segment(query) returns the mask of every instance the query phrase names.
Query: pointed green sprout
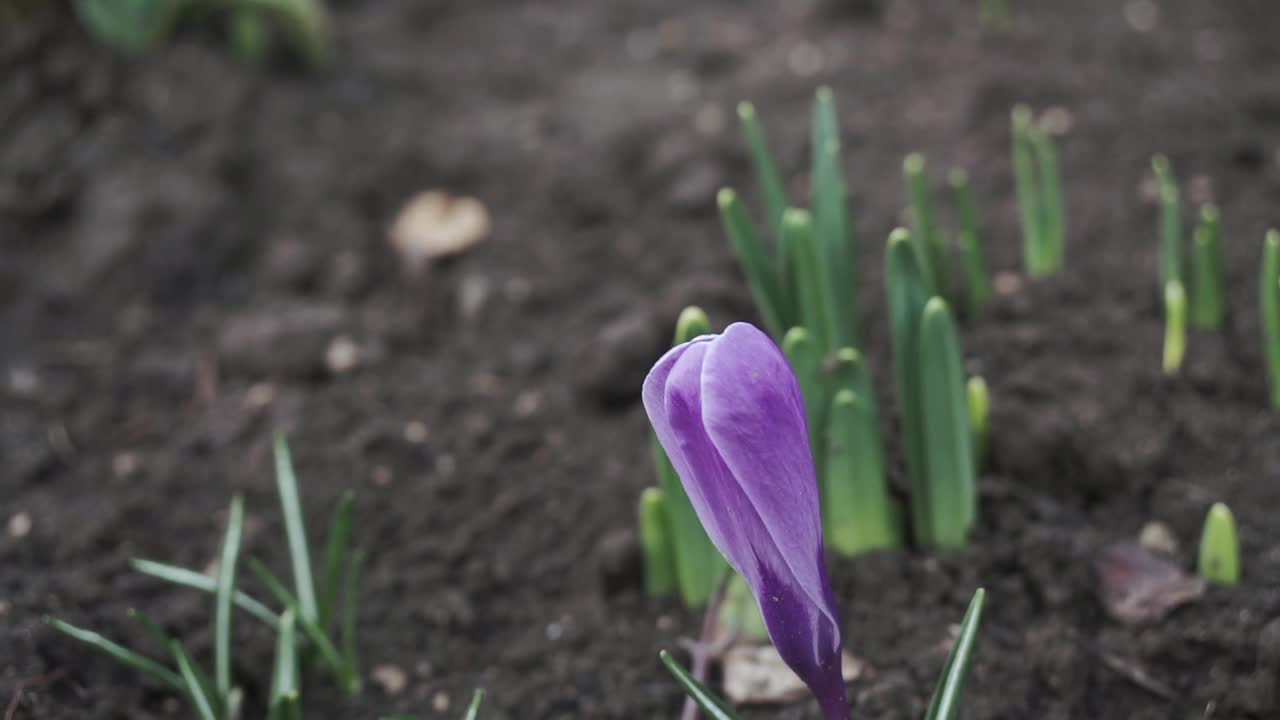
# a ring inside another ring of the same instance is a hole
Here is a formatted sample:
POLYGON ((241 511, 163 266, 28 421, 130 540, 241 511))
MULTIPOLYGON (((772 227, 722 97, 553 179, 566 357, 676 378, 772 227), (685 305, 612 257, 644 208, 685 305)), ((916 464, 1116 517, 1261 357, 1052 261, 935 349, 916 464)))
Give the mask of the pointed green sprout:
POLYGON ((842 389, 834 395, 828 415, 826 451, 821 490, 824 535, 828 546, 844 555, 854 555, 871 550, 898 546, 899 540, 889 499, 875 411, 866 400, 851 389, 842 389))
POLYGON ((966 386, 969 418, 972 440, 975 472, 980 473, 985 467, 988 444, 989 428, 990 402, 989 391, 984 379, 978 375, 969 379, 966 386))
POLYGON ((811 145, 811 201, 816 241, 825 260, 825 274, 828 278, 827 313, 831 327, 828 350, 858 344, 855 283, 855 252, 852 226, 848 209, 840 150, 839 127, 831 88, 821 87, 816 91, 813 111, 811 145))
POLYGON ((725 584, 725 588, 718 616, 720 627, 727 632, 745 641, 767 643, 769 638, 760 610, 745 580, 735 573, 729 576, 725 584))
POLYGON ((768 226, 777 239, 783 212, 788 204, 783 181, 769 150, 764 132, 753 105, 748 102, 741 102, 736 108, 747 143, 752 164, 764 200, 768 222, 768 226))
POLYGON ((1166 287, 1171 280, 1186 282, 1183 273, 1181 211, 1178 187, 1170 163, 1164 155, 1155 155, 1151 162, 1156 181, 1160 212, 1160 231, 1159 276, 1161 287, 1166 287))
POLYGON ((920 359, 919 344, 919 326, 924 307, 929 298, 928 288, 919 267, 918 260, 908 232, 900 227, 890 234, 886 256, 886 276, 896 391, 907 472, 912 492, 911 512, 912 525, 921 544, 929 544, 929 520, 925 512, 927 505, 923 500, 927 496, 922 419, 919 409, 922 402, 918 380, 920 359))
POLYGON ((170 642, 170 650, 176 662, 188 694, 197 710, 200 720, 218 720, 214 708, 213 701, 208 695, 198 675, 198 671, 180 643, 175 640, 170 642))
POLYGON ((1209 581, 1224 585, 1237 585, 1240 580, 1239 546, 1233 514, 1225 504, 1217 502, 1210 509, 1206 518, 1200 542, 1198 562, 1198 573, 1209 581))
POLYGON ((154 679, 173 690, 186 694, 187 688, 184 678, 153 660, 110 640, 95 632, 77 627, 53 617, 46 616, 43 621, 52 628, 99 651, 120 663, 154 679))
MULTIPOLYGON (((136 558, 129 561, 131 567, 138 572, 181 586, 212 594, 216 593, 218 585, 217 581, 199 572, 175 566, 143 559, 136 558)), ((236 590, 232 597, 234 605, 275 630, 279 627, 276 614, 262 603, 242 591, 236 590)))
POLYGON ((350 536, 351 518, 354 502, 354 495, 349 490, 341 498, 336 508, 330 525, 325 556, 325 572, 320 591, 318 615, 318 623, 320 627, 327 629, 331 628, 338 596, 341 587, 343 573, 346 571, 350 556, 350 536))
POLYGON ((646 594, 652 597, 665 597, 676 590, 675 560, 672 556, 672 545, 667 526, 667 517, 663 491, 656 487, 648 487, 641 493, 639 511, 639 537, 644 563, 644 584, 646 594))
POLYGON ((963 259, 967 293, 967 308, 970 316, 978 316, 989 303, 992 296, 992 286, 982 246, 977 212, 967 174, 963 169, 957 168, 950 171, 949 182, 954 192, 959 228, 959 245, 963 259))
POLYGON ((1220 242, 1219 215, 1215 206, 1206 204, 1201 207, 1200 222, 1193 233, 1192 267, 1190 309, 1190 320, 1193 326, 1202 329, 1220 329, 1225 321, 1226 309, 1224 270, 1220 242))
POLYGON ((1012 144, 1011 155, 1023 237, 1023 254, 1027 272, 1032 275, 1045 275, 1052 272, 1051 256, 1044 236, 1042 202, 1031 140, 1032 116, 1030 108, 1024 105, 1017 105, 1012 112, 1012 144))
POLYGON ((1265 235, 1260 287, 1261 323, 1272 406, 1280 410, 1280 231, 1272 229, 1265 235))
POLYGON ((237 495, 233 498, 228 515, 227 527, 219 561, 217 590, 215 596, 215 622, 214 627, 216 688, 218 696, 225 703, 232 691, 231 666, 231 638, 232 606, 235 589, 235 577, 244 520, 243 498, 237 495))
POLYGON ((837 319, 832 313, 830 267, 823 255, 823 249, 814 230, 813 219, 810 213, 801 209, 791 208, 784 213, 782 227, 783 241, 791 252, 794 264, 794 285, 797 290, 799 325, 811 332, 822 354, 830 352, 840 334, 837 319))
POLYGON ((276 469, 277 488, 285 527, 294 580, 294 593, 298 599, 301 619, 313 623, 318 620, 318 609, 308 547, 296 477, 287 445, 282 434, 277 434, 273 446, 276 469))
MULTIPOLYGON (((673 558, 676 583, 683 603, 690 608, 702 607, 707 602, 726 566, 725 562, 708 538, 691 505, 675 470, 656 439, 651 433, 651 450, 658 476, 658 487, 662 492, 667 521, 666 526, 673 558)), ((704 311, 695 306, 683 309, 678 319, 673 344, 678 345, 710 332, 709 321, 704 311)))
POLYGON ((462 720, 477 720, 479 712, 485 692, 481 689, 476 689, 473 693, 472 698, 464 715, 462 720))
POLYGON ((358 690, 360 676, 357 657, 356 638, 356 628, 358 616, 358 595, 359 581, 363 567, 364 555, 363 551, 356 551, 350 555, 346 571, 343 615, 341 631, 342 655, 348 678, 352 679, 353 683, 351 692, 358 690))
POLYGON ((696 679, 665 650, 661 650, 659 656, 663 664, 675 678, 685 692, 706 715, 712 720, 737 720, 737 716, 728 708, 727 704, 696 679))
POLYGON ((1164 297, 1166 324, 1163 351, 1163 370, 1166 375, 1176 375, 1180 371, 1186 348, 1187 300, 1182 283, 1176 280, 1172 280, 1166 285, 1164 297))
POLYGON ((992 31, 1006 31, 1012 26, 1009 7, 1009 0, 979 0, 979 25, 983 30, 992 31))
POLYGON ((795 374, 804 401, 810 439, 810 447, 815 459, 815 468, 821 477, 820 459, 822 455, 821 449, 824 445, 821 430, 828 394, 822 379, 824 351, 808 329, 797 327, 791 329, 784 337, 781 348, 795 374))
POLYGON ((1039 171, 1042 238, 1054 272, 1060 271, 1064 264, 1065 217, 1063 196, 1056 150, 1052 139, 1047 130, 1032 125, 1029 136, 1039 171))
POLYGON ((776 337, 783 329, 785 305, 777 274, 764 247, 759 240, 743 205, 733 190, 725 188, 718 193, 717 200, 723 224, 743 270, 753 297, 762 315, 766 328, 776 337))
POLYGON ((955 720, 959 715, 959 696, 963 687, 976 637, 985 600, 985 589, 979 588, 973 597, 962 622, 959 633, 944 666, 943 673, 936 687, 924 720, 955 720))
POLYGON ((925 174, 925 161, 922 155, 913 152, 904 159, 903 170, 911 207, 914 228, 912 236, 919 264, 932 294, 945 295, 946 274, 945 251, 936 225, 925 174))
POLYGON ((945 301, 935 296, 926 304, 921 323, 919 346, 920 358, 919 378, 926 477, 924 498, 913 497, 913 503, 924 501, 928 507, 924 514, 928 519, 928 542, 944 546, 964 545, 976 514, 976 495, 972 443, 962 361, 953 320, 945 301))

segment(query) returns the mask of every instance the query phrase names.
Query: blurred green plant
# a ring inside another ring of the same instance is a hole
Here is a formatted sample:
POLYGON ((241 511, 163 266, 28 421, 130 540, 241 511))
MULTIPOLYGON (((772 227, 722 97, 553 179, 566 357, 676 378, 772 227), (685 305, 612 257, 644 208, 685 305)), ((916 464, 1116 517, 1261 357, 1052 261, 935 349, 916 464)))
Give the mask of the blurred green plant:
POLYGON ((340 500, 329 529, 324 578, 318 587, 312 579, 296 479, 285 441, 278 435, 274 445, 277 485, 283 511, 288 549, 293 564, 294 590, 290 592, 264 565, 251 557, 247 558, 250 569, 285 609, 277 613, 236 587, 244 522, 243 498, 235 496, 230 507, 215 578, 186 568, 140 559, 131 560, 132 567, 140 573, 213 595, 214 674, 210 676, 179 640, 168 636, 150 619, 134 609, 128 613, 173 661, 174 669, 95 633, 52 617, 44 618, 50 627, 92 647, 186 697, 200 720, 239 720, 243 693, 233 682, 232 632, 233 608, 239 608, 276 632, 276 654, 270 682, 269 720, 293 720, 301 716, 298 671, 316 658, 333 672, 339 687, 349 695, 358 692, 360 686, 355 653, 355 617, 362 553, 350 548, 352 496, 349 492, 340 500), (336 598, 343 589, 342 616, 338 622, 336 598))
POLYGON ((169 37, 180 21, 188 17, 223 13, 227 16, 230 41, 237 55, 247 62, 258 62, 264 57, 277 37, 308 64, 315 66, 324 64, 330 59, 332 51, 332 33, 328 12, 322 0, 73 0, 74 10, 87 30, 102 43, 121 51, 136 53, 151 49, 169 37))
POLYGON ((1239 546, 1236 527, 1233 514, 1225 504, 1217 501, 1209 510, 1203 527, 1198 558, 1198 574, 1212 582, 1225 585, 1237 585, 1240 580, 1239 546))
POLYGON ((1162 365, 1165 375, 1176 375, 1180 371, 1186 349, 1187 303, 1186 294, 1182 283, 1175 279, 1167 283, 1164 295, 1164 305, 1166 320, 1162 365))
POLYGON ((1219 214, 1215 206, 1206 204, 1201 206, 1200 221, 1193 234, 1191 291, 1190 304, 1190 321, 1195 327, 1203 329, 1220 329, 1225 321, 1226 309, 1225 283, 1220 236, 1219 214))
POLYGON ((1061 271, 1064 261, 1065 222, 1062 190, 1056 150, 1050 134, 1035 123, 1031 109, 1025 105, 1017 105, 1012 112, 1012 161, 1024 240, 1024 261, 1028 273, 1034 276, 1050 275, 1061 271))

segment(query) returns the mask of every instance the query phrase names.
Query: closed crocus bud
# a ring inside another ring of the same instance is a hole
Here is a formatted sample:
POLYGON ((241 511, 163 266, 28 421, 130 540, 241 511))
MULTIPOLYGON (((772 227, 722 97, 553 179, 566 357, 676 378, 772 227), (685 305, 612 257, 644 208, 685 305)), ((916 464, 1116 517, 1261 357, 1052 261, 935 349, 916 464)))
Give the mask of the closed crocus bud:
POLYGON ((795 376, 777 346, 760 329, 736 322, 719 335, 705 335, 671 349, 653 368, 644 383, 643 400, 648 416, 708 536, 755 595, 771 640, 786 663, 811 689, 828 720, 845 720, 849 714, 841 673, 841 632, 824 564, 818 491, 807 432, 804 406, 795 376))

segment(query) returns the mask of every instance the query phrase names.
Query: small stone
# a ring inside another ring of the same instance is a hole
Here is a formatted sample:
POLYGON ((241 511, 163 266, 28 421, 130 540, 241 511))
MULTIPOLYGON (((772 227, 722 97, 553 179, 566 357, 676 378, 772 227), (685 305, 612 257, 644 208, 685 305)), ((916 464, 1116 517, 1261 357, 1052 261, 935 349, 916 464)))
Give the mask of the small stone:
POLYGON ((1046 109, 1040 117, 1040 126, 1048 133, 1055 136, 1061 136, 1069 133, 1074 123, 1074 116, 1068 108, 1061 106, 1053 106, 1046 109))
POLYGON ((457 460, 453 455, 447 454, 441 454, 436 459, 435 466, 435 470, 443 476, 449 476, 453 475, 457 468, 457 460))
POLYGON ((390 468, 382 465, 378 465, 373 468, 372 473, 372 482, 377 487, 387 487, 393 482, 393 474, 390 468))
POLYGON ((432 708, 437 713, 444 713, 448 711, 450 707, 450 697, 444 692, 439 690, 432 698, 432 708))
POLYGON ((244 400, 244 407, 249 410, 260 410, 272 404, 275 398, 275 386, 270 383, 256 383, 249 388, 246 392, 244 400))
POLYGON ((394 665, 381 665, 374 668, 371 674, 372 681, 382 689, 388 695, 397 695, 404 691, 408 683, 408 677, 404 670, 394 665))
POLYGON ((811 42, 803 41, 793 46, 787 55, 788 67, 795 76, 802 78, 808 78, 820 73, 824 66, 825 60, 819 47, 811 42))
POLYGON ((551 622, 546 627, 545 631, 547 639, 551 641, 557 641, 563 634, 563 626, 558 622, 551 622))
POLYGON ((434 669, 430 661, 422 660, 415 665, 415 674, 419 677, 424 679, 429 678, 432 674, 434 669))
POLYGON ((6 600, 0 600, 0 617, 3 617, 7 616, 11 608, 10 602, 6 600))
POLYGON ((993 279, 993 286, 997 294, 1004 296, 1009 296, 1015 294, 1020 291, 1023 285, 1023 280, 1021 276, 1016 273, 1007 271, 1001 271, 996 273, 993 279))
POLYGON ((33 397, 39 388, 40 378, 34 369, 27 367, 14 367, 9 370, 8 384, 10 391, 17 397, 33 397))
MULTIPOLYGON (((723 659, 723 684, 726 698, 736 704, 769 704, 793 702, 808 695, 808 690, 804 683, 786 664, 772 645, 736 645, 727 651, 723 659)), ((841 651, 841 676, 846 683, 856 680, 865 673, 865 663, 845 651, 841 651)))
POLYGON ((403 431, 403 436, 406 442, 415 445, 420 445, 425 443, 430 435, 427 427, 422 421, 414 420, 406 424, 403 431))
POLYGON ((674 628, 675 624, 674 619, 669 615, 659 615, 655 622, 655 627, 659 630, 665 632, 669 631, 674 628))
POLYGON ((291 302, 256 309, 233 317, 225 323, 218 338, 218 353, 224 367, 234 372, 295 377, 313 375, 323 368, 328 346, 345 321, 345 314, 340 306, 313 303, 291 302))
POLYGON ((389 241, 410 274, 419 274, 431 260, 463 252, 489 236, 491 229, 491 221, 487 208, 477 199, 433 190, 419 193, 409 200, 401 210, 388 231, 389 241))
POLYGON ((140 468, 140 461, 136 453, 128 452, 124 452, 114 455, 112 461, 112 470, 116 478, 123 479, 133 475, 140 468))
POLYGON ((708 137, 715 137, 725 130, 726 120, 724 109, 718 104, 709 102, 703 104, 696 112, 694 118, 694 127, 699 134, 708 137))
POLYGON ((1159 7, 1151 0, 1128 0, 1123 7, 1123 13, 1126 21, 1133 30, 1140 33, 1146 33, 1155 29, 1159 20, 1159 7))
POLYGON ((525 390, 518 394, 513 408, 516 416, 522 418, 526 418, 535 414, 541 406, 542 402, 542 394, 536 390, 525 390))
POLYGON ((360 347, 350 338, 344 335, 335 338, 330 344, 326 351, 326 367, 333 375, 340 375, 351 371, 359 365, 361 356, 360 347))
POLYGON ((9 518, 8 525, 8 532, 10 536, 16 539, 20 539, 26 537, 30 532, 32 528, 32 520, 30 515, 26 512, 18 512, 9 518))
POLYGON ((1172 557, 1176 557, 1178 552, 1178 542, 1172 531, 1167 524, 1157 521, 1152 521, 1145 524, 1139 534, 1139 544, 1148 549, 1172 557))

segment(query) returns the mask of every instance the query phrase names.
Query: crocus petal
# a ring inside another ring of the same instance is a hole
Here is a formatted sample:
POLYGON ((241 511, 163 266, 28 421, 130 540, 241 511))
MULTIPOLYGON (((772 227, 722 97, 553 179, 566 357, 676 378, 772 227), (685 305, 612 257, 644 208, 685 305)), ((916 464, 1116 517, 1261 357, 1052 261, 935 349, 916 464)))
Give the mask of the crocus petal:
POLYGON ((803 404, 795 378, 783 355, 767 336, 748 324, 734 324, 720 336, 705 336, 675 348, 660 360, 646 380, 642 397, 655 432, 675 467, 693 507, 713 543, 753 590, 770 636, 783 659, 813 691, 828 718, 844 717, 847 710, 840 670, 840 630, 822 558, 821 528, 816 480, 808 440, 803 404))

